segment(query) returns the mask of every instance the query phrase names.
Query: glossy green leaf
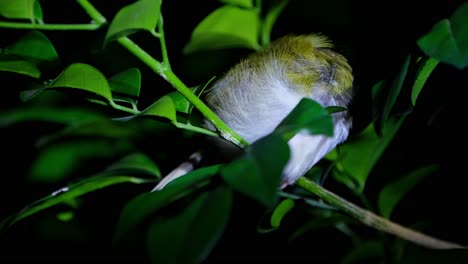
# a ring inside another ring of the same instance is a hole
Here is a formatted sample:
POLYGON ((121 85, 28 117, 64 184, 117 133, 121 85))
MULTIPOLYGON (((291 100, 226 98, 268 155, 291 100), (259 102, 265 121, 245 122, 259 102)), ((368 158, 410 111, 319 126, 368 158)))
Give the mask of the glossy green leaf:
POLYGON ((408 193, 420 182, 428 175, 432 173, 440 167, 436 165, 432 165, 430 166, 424 167, 416 170, 401 178, 393 182, 388 184, 383 188, 379 194, 378 203, 378 207, 381 215, 387 218, 390 218, 394 208, 407 193, 408 193))
POLYGON ((128 155, 117 161, 106 169, 106 172, 115 174, 120 173, 118 174, 123 174, 132 175, 136 173, 142 173, 151 175, 157 178, 161 178, 161 173, 158 167, 149 157, 142 153, 134 153, 128 155))
POLYGON ((29 61, 23 60, 4 57, 0 57, 0 71, 7 71, 29 76, 34 78, 38 78, 41 76, 41 72, 37 66, 33 63, 29 61))
POLYGON ((78 63, 74 63, 67 67, 48 87, 53 88, 65 87, 70 88, 75 88, 80 89, 94 93, 103 97, 109 101, 111 101, 112 97, 109 85, 107 80, 105 76, 98 70, 92 66, 87 64, 78 63))
POLYGON ((313 100, 308 98, 303 98, 296 106, 283 120, 274 131, 274 133, 281 135, 287 140, 289 140, 300 131, 306 129, 311 134, 322 134, 328 136, 333 136, 333 123, 332 118, 326 109, 321 106, 320 104, 313 100))
POLYGON ((460 69, 462 69, 468 66, 468 2, 465 2, 454 12, 450 18, 441 20, 433 26, 430 32, 418 39, 417 43, 420 48, 425 54, 445 63, 450 64, 460 69))
POLYGON ((267 211, 264 217, 269 217, 269 223, 263 220, 259 221, 257 228, 257 232, 265 234, 274 231, 278 229, 285 215, 293 209, 295 205, 294 199, 300 199, 301 197, 297 195, 283 192, 280 191, 279 193, 282 197, 286 197, 286 199, 282 200, 274 209, 271 215, 267 215, 271 212, 267 211), (262 225, 267 225, 265 227, 262 225))
POLYGON ((217 174, 220 168, 220 165, 213 165, 215 166, 206 167, 192 171, 183 176, 176 179, 159 191, 144 193, 136 197, 127 203, 121 212, 117 225, 115 236, 115 241, 119 241, 129 232, 141 224, 157 211, 171 203, 187 195, 196 190, 198 184, 202 184, 204 181, 217 174))
POLYGON ((0 127, 7 126, 21 122, 36 121, 51 122, 64 124, 74 126, 94 120, 102 119, 105 117, 100 114, 86 109, 75 108, 42 107, 32 107, 13 109, 0 113, 0 127))
POLYGON ((371 90, 372 106, 372 113, 374 125, 374 127, 378 135, 382 134, 381 133, 382 125, 383 120, 382 119, 383 106, 385 103, 385 96, 384 89, 387 85, 387 82, 384 80, 380 80, 372 86, 371 90))
POLYGON ((158 100, 142 112, 141 115, 152 116, 156 116, 166 118, 174 122, 178 121, 177 120, 176 115, 176 109, 173 100, 168 96, 163 96, 158 100))
POLYGON ((405 60, 400 70, 391 82, 386 100, 384 107, 382 111, 382 115, 381 119, 383 123, 381 124, 385 124, 385 122, 389 117, 392 110, 397 100, 398 96, 399 96, 408 71, 408 69, 410 62, 410 58, 412 58, 408 55, 405 60))
POLYGON ((93 140, 80 142, 76 141, 63 143, 50 146, 41 151, 31 166, 30 173, 30 180, 44 182, 52 183, 60 181, 64 179, 81 166, 83 162, 92 158, 103 157, 108 157, 115 154, 120 146, 117 146, 111 142, 93 140))
POLYGON ((437 65, 438 65, 439 61, 431 57, 427 57, 429 58, 421 59, 423 60, 420 64, 418 70, 416 74, 416 79, 414 83, 412 88, 411 99, 413 106, 416 104, 416 101, 419 95, 427 80, 437 65))
POLYGON ((198 196, 186 207, 181 210, 177 214, 166 217, 158 217, 151 222, 148 233, 148 251, 153 263, 202 263, 206 258, 216 244, 223 232, 229 218, 232 202, 232 191, 224 186, 222 186, 212 191, 205 192, 198 196))
POLYGON ((176 91, 172 92, 173 93, 168 94, 172 100, 174 104, 176 111, 183 113, 188 114, 190 109, 191 104, 180 92, 176 91))
POLYGON ((111 22, 105 38, 105 43, 108 43, 120 37, 127 36, 136 32, 144 30, 151 32, 155 30, 160 17, 161 0, 139 0, 121 9, 116 15, 111 22))
POLYGON ((138 68, 130 68, 130 69, 123 71, 114 76, 109 79, 109 83, 111 87, 112 92, 114 92, 131 97, 138 98, 140 94, 141 77, 141 73, 138 68))
POLYGON ((279 227, 281 223, 282 220, 286 214, 294 208, 295 204, 294 200, 290 199, 284 199, 284 200, 280 202, 273 212, 270 221, 271 226, 275 228, 279 227))
POLYGON ((15 42, 4 48, 5 54, 10 54, 21 57, 23 59, 33 62, 37 64, 44 63, 55 63, 59 61, 58 55, 53 45, 50 41, 44 34, 39 31, 33 31, 28 32, 15 42))
POLYGON ((233 6, 224 6, 215 10, 201 21, 194 30, 190 40, 184 49, 184 53, 192 53, 197 51, 218 49, 235 48, 246 48, 256 50, 261 49, 258 42, 259 32, 259 19, 256 9, 243 9, 233 6))
MULTIPOLYGON (((176 111, 182 113, 189 114, 193 108, 193 106, 180 92, 176 91, 175 91, 168 94, 167 94, 172 100, 174 104, 176 111)), ((199 97, 203 91, 214 78, 211 78, 202 88, 201 86, 191 87, 192 92, 199 97)))
POLYGON ((39 0, 35 0, 37 1, 34 1, 34 18, 41 24, 43 24, 43 15, 42 8, 40 4, 39 0))
POLYGON ((75 63, 70 65, 55 79, 50 83, 42 88, 36 90, 23 92, 21 96, 23 100, 29 100, 31 99, 46 89, 55 88, 55 89, 64 88, 68 88, 77 89, 95 94, 109 101, 112 101, 111 91, 107 80, 103 74, 98 70, 90 65, 81 63, 75 63))
POLYGON ((383 127, 387 120, 390 116, 396 102, 399 96, 405 80, 407 74, 411 58, 409 54, 405 60, 401 68, 391 80, 385 81, 382 80, 376 83, 372 88, 372 108, 374 127, 378 135, 381 135, 383 127))
POLYGON ((379 137, 376 133, 372 123, 358 135, 354 138, 350 138, 347 142, 339 147, 339 152, 341 156, 336 163, 337 167, 333 175, 338 180, 352 188, 357 192, 362 192, 368 177, 377 162, 383 154, 404 121, 405 120, 405 116, 398 118, 389 118, 386 123, 381 137, 379 137))
POLYGON ((37 11, 35 13, 36 0, 0 0, 0 15, 6 18, 13 19, 28 19, 32 21, 34 20, 34 16, 37 11))
POLYGON ((132 68, 118 74, 114 76, 109 79, 109 85, 111 89, 114 101, 121 101, 129 103, 136 108, 136 105, 140 94, 141 76, 141 72, 136 68, 132 68))
POLYGON ((277 198, 277 194, 280 184, 281 177, 283 169, 289 158, 289 147, 284 139, 277 135, 272 134, 255 142, 247 148, 244 155, 225 166, 221 171, 221 175, 226 182, 236 190, 256 200, 266 206, 271 208, 276 204, 277 198))
POLYGON ((236 5, 240 7, 247 8, 252 8, 253 6, 253 0, 219 0, 225 4, 236 5))
POLYGON ((68 201, 97 190, 120 183, 129 183, 138 184, 145 183, 148 181, 139 177, 119 176, 94 176, 69 185, 58 190, 26 207, 13 217, 9 225, 9 226, 25 218, 56 205, 63 203, 67 203, 68 201))

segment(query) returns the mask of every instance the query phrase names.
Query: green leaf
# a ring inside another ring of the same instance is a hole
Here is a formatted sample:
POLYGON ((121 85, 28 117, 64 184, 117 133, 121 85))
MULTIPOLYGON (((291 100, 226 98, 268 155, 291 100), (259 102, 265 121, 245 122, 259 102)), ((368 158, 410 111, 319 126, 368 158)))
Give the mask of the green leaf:
POLYGON ((395 104, 403 86, 408 70, 410 63, 410 55, 408 55, 405 60, 400 70, 391 81, 392 82, 382 81, 382 80, 376 83, 372 88, 372 109, 374 121, 374 128, 379 136, 382 132, 383 126, 389 117, 392 110, 395 104))
POLYGON ((247 148, 244 155, 225 166, 221 171, 221 175, 226 182, 236 190, 256 200, 265 206, 271 208, 276 204, 277 194, 280 184, 281 177, 283 169, 289 158, 289 148, 286 141, 277 135, 271 134, 255 142, 247 148))
POLYGON ((170 96, 163 96, 158 100, 142 112, 141 115, 145 116, 156 116, 166 118, 173 122, 177 122, 176 113, 176 109, 174 104, 173 101, 170 96))
POLYGON ((222 2, 226 4, 234 5, 245 8, 253 8, 253 0, 220 0, 220 2, 222 2))
MULTIPOLYGON (((280 191, 279 194, 287 199, 282 200, 275 208, 269 218, 269 224, 266 228, 261 226, 264 224, 260 223, 265 221, 261 220, 257 228, 257 232, 262 233, 268 233, 274 231, 280 227, 281 222, 285 215, 293 209, 295 205, 294 199, 300 199, 300 197, 296 195, 283 192, 280 191)), ((268 210, 267 213, 271 213, 268 210)), ((264 215, 267 216, 267 214, 264 215)))
MULTIPOLYGON (((182 113, 186 114, 190 114, 192 109, 193 109, 193 105, 179 92, 175 91, 165 95, 171 98, 174 104, 176 111, 182 113)), ((203 91, 214 78, 211 78, 204 86, 200 86, 192 87, 190 89, 198 98, 202 93, 203 91)))
POLYGON ((116 162, 107 168, 105 172, 116 174, 123 174, 132 175, 136 173, 142 173, 151 175, 159 179, 162 176, 158 167, 149 157, 142 153, 134 153, 126 156, 116 162))
POLYGON ((206 167, 190 172, 183 176, 176 179, 159 191, 141 194, 128 202, 121 212, 114 237, 116 242, 120 240, 129 232, 145 221, 149 217, 157 211, 170 203, 183 197, 196 190, 197 185, 217 174, 218 170, 220 169, 220 165, 213 165, 215 166, 206 167))
POLYGON ((41 151, 31 166, 30 173, 30 180, 51 183, 58 182, 71 175, 72 172, 82 166, 83 162, 92 158, 103 157, 107 157, 115 154, 118 150, 119 146, 115 146, 115 143, 97 140, 91 140, 89 141, 76 141, 63 143, 50 146, 41 151))
POLYGON ((57 191, 41 199, 26 207, 13 217, 8 226, 9 226, 25 218, 44 210, 56 205, 67 202, 81 196, 94 191, 117 184, 124 183, 131 183, 138 184, 145 183, 148 181, 141 178, 125 176, 94 176, 72 184, 57 191))
POLYGON ((37 11, 35 13, 36 0, 0 0, 0 15, 6 18, 13 19, 28 19, 34 22, 34 17, 37 11))
POLYGON ((430 32, 418 39, 417 43, 419 47, 425 54, 445 63, 450 64, 460 69, 462 69, 468 66, 468 2, 466 2, 458 7, 449 19, 443 19, 434 25, 430 32))
POLYGON ((38 121, 59 123, 67 125, 73 126, 95 120, 101 120, 105 118, 101 114, 86 109, 78 108, 69 108, 47 107, 35 107, 19 108, 0 113, 0 127, 28 121, 38 121))
POLYGON ((398 118, 389 118, 385 124, 382 136, 378 136, 375 131, 373 123, 371 124, 358 135, 355 137, 350 139, 344 144, 339 147, 339 152, 341 156, 336 163, 337 167, 333 174, 336 179, 359 193, 363 191, 367 179, 374 166, 383 154, 402 124, 405 119, 405 116, 398 118))
POLYGON ((403 64, 403 65, 398 73, 392 81, 390 85, 390 89, 383 109, 381 118, 382 122, 385 122, 389 118, 391 110, 392 110, 400 93, 405 79, 408 71, 408 69, 410 62, 410 55, 408 55, 405 60, 403 64))
POLYGON ((151 32, 154 31, 160 18, 161 0, 139 0, 127 6, 126 6, 119 11, 113 19, 106 34, 104 42, 108 43, 120 37, 127 36, 136 32, 144 30, 151 32))
POLYGON ((141 72, 136 68, 131 68, 118 74, 114 76, 109 79, 109 83, 112 93, 113 97, 115 101, 121 101, 129 103, 136 108, 136 104, 140 94, 141 76, 141 72))
POLYGON ((29 76, 34 78, 38 78, 41 76, 41 72, 37 66, 33 63, 32 62, 18 59, 10 58, 2 56, 1 58, 0 56, 0 71, 7 71, 29 76))
POLYGON ((75 63, 68 66, 57 78, 47 85, 40 89, 22 94, 23 100, 28 100, 37 95, 45 89, 56 88, 70 88, 82 90, 100 96, 108 101, 112 101, 112 97, 109 85, 106 78, 100 71, 88 64, 75 63))
POLYGON ((34 2, 34 16, 37 21, 41 24, 43 24, 43 15, 42 8, 39 1, 37 0, 35 1, 34 2))
POLYGON ((286 214, 294 208, 295 204, 294 200, 290 199, 284 199, 275 209, 272 214, 270 221, 272 227, 277 228, 280 226, 282 220, 286 214))
POLYGON ((190 40, 184 49, 184 53, 192 53, 197 51, 232 48, 246 48, 256 50, 261 49, 258 42, 259 32, 259 19, 256 9, 243 9, 233 6, 224 6, 215 10, 201 21, 194 30, 190 40))
POLYGON ((382 121, 382 111, 383 113, 382 104, 383 106, 385 101, 385 97, 384 88, 387 86, 387 82, 384 80, 380 80, 372 86, 371 90, 372 106, 372 113, 374 125, 374 127, 378 135, 382 134, 381 133, 383 119, 382 121))
POLYGON ((428 175, 432 173, 440 167, 436 165, 432 165, 430 166, 424 167, 416 170, 401 178, 394 182, 387 184, 381 191, 379 195, 378 202, 378 207, 381 215, 387 218, 390 218, 394 208, 405 195, 409 192, 420 182, 428 175))
POLYGON ((176 111, 187 114, 190 112, 190 108, 191 104, 180 92, 176 91, 175 91, 167 95, 172 99, 172 100, 174 104, 175 108, 176 111))
POLYGON ((303 98, 296 106, 282 121, 275 130, 274 133, 281 135, 287 140, 289 140, 300 131, 304 129, 308 130, 310 134, 323 134, 327 136, 333 136, 333 123, 332 118, 326 109, 321 106, 320 104, 313 100, 308 98, 303 98))
POLYGON ((209 254, 221 236, 228 221, 232 203, 232 191, 224 186, 221 186, 212 191, 205 192, 198 196, 186 207, 181 210, 175 215, 168 217, 159 217, 151 222, 148 233, 148 251, 153 263, 202 263, 209 254))
POLYGON ((24 35, 18 40, 4 49, 5 53, 14 55, 31 62, 38 64, 44 63, 55 64, 59 61, 58 55, 53 45, 47 37, 43 33, 33 30, 24 35))
POLYGON ((412 88, 411 99, 413 106, 416 104, 416 101, 419 95, 427 80, 437 65, 438 65, 439 61, 431 57, 427 57, 429 58, 424 59, 419 66, 418 70, 416 74, 416 78, 415 83, 414 83, 412 88))

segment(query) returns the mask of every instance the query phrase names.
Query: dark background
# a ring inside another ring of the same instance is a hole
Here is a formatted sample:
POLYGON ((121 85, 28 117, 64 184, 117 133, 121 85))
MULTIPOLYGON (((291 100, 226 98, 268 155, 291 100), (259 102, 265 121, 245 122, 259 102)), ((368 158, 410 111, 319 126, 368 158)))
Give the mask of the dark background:
MULTIPOLYGON (((438 163, 442 169, 430 176, 403 200, 393 215, 395 221, 408 225, 422 222, 429 223, 425 232, 439 237, 467 244, 466 211, 465 163, 464 134, 465 113, 463 109, 466 84, 466 70, 462 71, 441 63, 429 79, 412 114, 405 123, 367 182, 365 193, 374 206, 378 192, 387 182, 421 166, 438 163)), ((358 133, 372 119, 370 96, 370 89, 377 81, 389 78, 396 73, 408 54, 421 55, 415 41, 431 29, 436 22, 449 16, 464 1, 349 1, 337 0, 319 1, 291 0, 273 29, 272 39, 291 33, 300 34, 319 32, 330 37, 338 50, 348 58, 355 74, 354 133, 358 133)), ((287 242, 289 236, 308 215, 296 211, 286 218, 280 230, 269 234, 256 234, 257 219, 264 213, 262 207, 242 196, 236 196, 232 218, 224 235, 207 262, 248 261, 313 262, 335 263, 350 249, 351 243, 334 229, 320 229, 292 243, 287 242)), ((109 246, 119 206, 141 190, 116 187, 102 193, 90 194, 90 201, 100 201, 96 204, 85 204, 84 214, 95 216, 79 219, 88 227, 79 226, 72 228, 56 224, 53 228, 60 234, 47 240, 39 230, 48 228, 41 221, 20 223, 2 241, 3 255, 16 257, 73 258, 109 259, 109 254, 126 255, 133 260, 140 259, 131 252, 117 252, 109 246), (68 241, 63 233, 71 234, 75 242, 68 241)), ((183 55, 182 51, 197 23, 213 10, 221 5, 218 1, 173 1, 163 1, 162 12, 164 16, 167 45, 173 71, 189 86, 198 85, 223 72, 251 51, 239 49, 183 55)), ((160 95, 172 91, 171 87, 115 44, 101 48, 105 28, 97 32, 45 32, 54 44, 64 65, 74 62, 88 62, 109 76, 136 64, 143 73, 141 109, 150 104, 160 95)), ((28 135, 28 129, 34 129, 39 135, 44 128, 37 125, 2 132, 1 143, 8 155, 3 159, 4 181, 0 188, 3 198, 0 202, 1 216, 14 211, 49 192, 48 186, 24 187, 27 168, 34 158, 34 136, 28 135), (16 133, 23 130, 24 136, 16 133)), ((84 23, 90 20, 73 1, 42 1, 45 21, 51 23, 84 23)), ((171 138, 178 149, 171 149, 170 142, 163 148, 175 156, 173 161, 161 165, 163 172, 169 170, 193 150, 177 133, 171 138)), ((111 1, 97 0, 92 2, 110 20, 120 8, 133 1, 111 1)), ((158 41, 141 32, 132 37, 143 47, 158 57, 158 41)), ((2 110, 20 104, 16 90, 7 90, 0 102, 2 110)), ((0 47, 24 33, 22 31, 1 29, 0 47)), ((327 187, 344 196, 349 195, 343 187, 331 181, 327 187)), ((356 226, 364 238, 377 236, 375 231, 356 226)), ((57 75, 61 68, 47 73, 51 78, 57 75)), ((398 99, 401 104, 408 104, 409 96, 398 99)))

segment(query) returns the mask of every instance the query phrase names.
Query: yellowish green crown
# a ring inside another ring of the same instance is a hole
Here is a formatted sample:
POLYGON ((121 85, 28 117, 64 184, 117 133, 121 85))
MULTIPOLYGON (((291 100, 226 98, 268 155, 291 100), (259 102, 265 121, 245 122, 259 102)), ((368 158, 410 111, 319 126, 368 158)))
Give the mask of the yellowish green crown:
POLYGON ((271 46, 258 54, 255 59, 265 59, 270 58, 263 53, 270 53, 270 55, 279 60, 285 65, 286 75, 290 82, 296 87, 300 88, 304 94, 310 94, 315 87, 319 86, 323 89, 327 89, 336 95, 350 93, 352 88, 353 80, 352 70, 345 57, 333 51, 333 45, 326 37, 316 34, 293 36, 289 35, 272 42, 271 46))

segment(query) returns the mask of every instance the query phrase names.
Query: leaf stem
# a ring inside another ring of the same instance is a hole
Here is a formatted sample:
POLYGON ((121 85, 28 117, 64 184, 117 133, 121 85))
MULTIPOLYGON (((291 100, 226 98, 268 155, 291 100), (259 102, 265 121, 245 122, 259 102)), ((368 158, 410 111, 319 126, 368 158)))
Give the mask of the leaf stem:
POLYGON ((136 115, 141 113, 142 112, 136 109, 130 108, 123 106, 117 104, 111 100, 109 100, 109 104, 115 109, 118 110, 132 114, 136 115))
POLYGON ((466 247, 455 243, 442 240, 435 238, 411 229, 400 225, 364 209, 348 201, 325 189, 321 186, 312 181, 311 181, 304 177, 300 177, 296 183, 299 186, 316 195, 331 205, 341 210, 366 225, 376 229, 396 236, 419 245, 429 248, 436 249, 455 249, 466 248, 466 247))
MULTIPOLYGON (((172 124, 178 128, 183 129, 190 131, 207 135, 212 136, 216 136, 218 135, 214 132, 210 130, 200 127, 195 126, 188 124, 176 122, 173 121, 172 124)), ((112 101, 109 101, 109 103, 114 109, 129 113, 133 115, 138 115, 142 113, 142 112, 137 109, 127 107, 119 105, 112 101)))
POLYGON ((87 0, 77 0, 77 2, 86 12, 93 20, 94 22, 100 26, 106 23, 107 23, 107 21, 105 17, 87 0))
POLYGON ((163 17, 161 13, 159 20, 158 27, 158 31, 161 49, 162 56, 163 60, 163 64, 167 66, 169 69, 171 68, 168 56, 166 44, 165 40, 165 36, 163 26, 163 17))
POLYGON ((127 37, 121 37, 116 40, 131 53, 139 59, 151 69, 159 75, 166 80, 167 80, 167 78, 164 74, 163 65, 135 43, 127 37))
POLYGON ((216 136, 218 135, 214 132, 210 130, 195 126, 188 124, 183 123, 173 122, 174 125, 179 128, 195 132, 211 136, 216 136))
POLYGON ((6 22, 0 21, 0 27, 4 28, 25 29, 49 30, 96 30, 100 28, 102 26, 99 24, 33 24, 29 23, 11 22, 6 22))

